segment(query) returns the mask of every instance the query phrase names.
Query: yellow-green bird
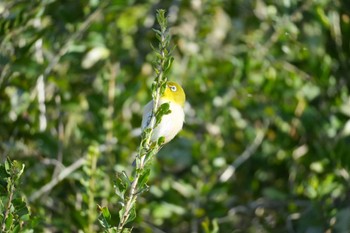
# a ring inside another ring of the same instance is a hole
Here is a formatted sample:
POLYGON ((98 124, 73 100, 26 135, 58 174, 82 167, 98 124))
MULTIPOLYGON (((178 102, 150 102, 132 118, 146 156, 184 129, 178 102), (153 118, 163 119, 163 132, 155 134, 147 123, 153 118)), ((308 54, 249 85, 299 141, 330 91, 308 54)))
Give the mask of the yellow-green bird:
MULTIPOLYGON (((168 103, 171 111, 169 114, 163 115, 161 121, 158 126, 154 129, 151 140, 156 141, 163 136, 165 140, 164 144, 172 140, 179 132, 182 129, 184 121, 184 106, 186 97, 183 89, 178 83, 169 81, 166 84, 166 88, 163 95, 160 99, 160 105, 164 103, 168 103)), ((152 114, 153 104, 153 100, 146 105, 143 113, 142 124, 142 129, 147 128, 151 118, 152 114)))

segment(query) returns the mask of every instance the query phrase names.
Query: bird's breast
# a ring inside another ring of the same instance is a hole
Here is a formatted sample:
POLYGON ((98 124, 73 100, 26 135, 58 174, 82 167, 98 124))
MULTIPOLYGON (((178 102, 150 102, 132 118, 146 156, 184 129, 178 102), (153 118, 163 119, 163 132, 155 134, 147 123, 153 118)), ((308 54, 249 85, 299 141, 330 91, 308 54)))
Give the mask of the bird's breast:
POLYGON ((165 143, 166 143, 173 139, 179 132, 182 129, 184 120, 184 113, 183 109, 180 105, 170 102, 169 107, 171 111, 170 113, 162 116, 162 119, 158 126, 155 129, 153 133, 152 140, 153 141, 157 140, 159 137, 163 136, 165 139, 165 143))

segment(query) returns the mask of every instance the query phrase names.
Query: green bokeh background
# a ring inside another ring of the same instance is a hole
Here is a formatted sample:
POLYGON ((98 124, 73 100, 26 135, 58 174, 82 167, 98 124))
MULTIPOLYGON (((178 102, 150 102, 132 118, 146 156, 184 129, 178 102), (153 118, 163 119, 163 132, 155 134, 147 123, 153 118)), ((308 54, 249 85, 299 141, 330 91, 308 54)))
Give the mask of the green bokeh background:
POLYGON ((86 184, 91 178, 85 166, 76 170, 50 190, 33 200, 31 196, 78 159, 87 156, 88 147, 95 144, 100 150, 95 178, 94 203, 110 207, 112 223, 117 224, 119 205, 113 187, 116 172, 132 173, 132 165, 139 142, 142 108, 151 98, 150 86, 155 76, 152 69, 153 54, 151 44, 156 45, 155 33, 151 29, 157 27, 155 18, 156 10, 162 8, 167 11, 172 39, 174 62, 169 79, 181 83, 187 95, 186 120, 183 131, 171 142, 163 148, 153 164, 149 192, 142 194, 138 201, 134 232, 216 232, 260 232, 349 232, 350 226, 350 95, 350 5, 348 1, 335 0, 201 0, 185 1, 133 0, 83 1, 36 0, 30 1, 6 0, 0 2, 0 152, 2 161, 8 156, 24 163, 26 167, 21 179, 20 190, 27 199, 32 217, 38 219, 34 232, 87 232, 91 223, 95 232, 102 230, 97 220, 91 222, 87 216, 88 201, 86 184))

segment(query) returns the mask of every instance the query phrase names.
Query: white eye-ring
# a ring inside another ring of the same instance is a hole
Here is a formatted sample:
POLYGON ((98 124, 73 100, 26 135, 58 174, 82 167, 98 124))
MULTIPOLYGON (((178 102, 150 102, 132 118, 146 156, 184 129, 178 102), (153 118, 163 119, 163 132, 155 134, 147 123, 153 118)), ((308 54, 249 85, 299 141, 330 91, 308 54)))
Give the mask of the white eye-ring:
POLYGON ((169 86, 170 90, 174 92, 177 91, 177 87, 175 86, 169 86))

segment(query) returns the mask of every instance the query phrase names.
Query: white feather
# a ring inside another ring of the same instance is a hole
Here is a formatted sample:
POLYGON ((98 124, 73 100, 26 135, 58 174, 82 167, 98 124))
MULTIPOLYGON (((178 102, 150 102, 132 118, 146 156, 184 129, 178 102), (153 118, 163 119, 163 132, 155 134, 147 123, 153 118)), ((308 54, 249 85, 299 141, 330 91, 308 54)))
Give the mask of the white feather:
MULTIPOLYGON (((183 108, 179 105, 175 103, 166 101, 161 100, 160 103, 161 104, 168 102, 170 107, 171 113, 162 116, 162 119, 159 125, 154 129, 153 134, 151 140, 155 141, 162 136, 166 139, 164 143, 166 143, 173 139, 183 127, 184 117, 184 113, 183 108)), ((145 107, 142 120, 142 130, 147 127, 150 122, 152 111, 153 105, 153 101, 150 101, 145 107)))

